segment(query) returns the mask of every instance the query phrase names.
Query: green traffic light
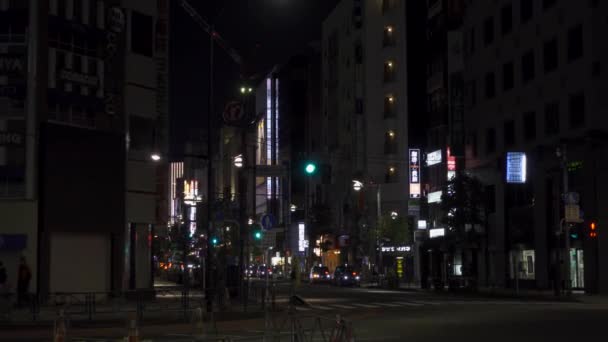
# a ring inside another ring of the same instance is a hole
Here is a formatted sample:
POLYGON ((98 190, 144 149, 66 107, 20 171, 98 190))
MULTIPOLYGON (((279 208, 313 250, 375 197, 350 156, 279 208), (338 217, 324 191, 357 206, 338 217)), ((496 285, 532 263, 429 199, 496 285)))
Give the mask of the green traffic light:
POLYGON ((256 231, 254 235, 255 239, 259 240, 260 239, 262 238, 262 233, 260 231, 256 231))
POLYGON ((305 167, 305 172, 308 174, 313 174, 316 170, 316 165, 314 163, 310 162, 311 163, 307 163, 305 167))
POLYGON ((218 238, 214 237, 211 241, 213 245, 217 245, 218 243, 218 238))

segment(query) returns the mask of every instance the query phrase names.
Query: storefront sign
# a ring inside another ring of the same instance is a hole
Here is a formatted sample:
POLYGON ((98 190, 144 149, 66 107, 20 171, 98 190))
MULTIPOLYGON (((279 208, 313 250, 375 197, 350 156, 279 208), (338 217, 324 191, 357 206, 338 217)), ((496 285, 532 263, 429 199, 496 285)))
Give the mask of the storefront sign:
POLYGON ((445 236, 445 229, 443 228, 436 228, 434 229, 430 229, 429 232, 429 238, 434 238, 438 237, 445 236))
POLYGON ((410 198, 420 198, 421 194, 420 183, 421 172, 420 165, 420 149, 409 149, 409 168, 410 198))
POLYGON ((441 201, 442 191, 437 191, 433 192, 429 192, 427 196, 427 202, 430 203, 440 203, 441 201))
POLYGON ((526 182, 526 165, 527 163, 526 154, 522 152, 507 152, 506 161, 506 179, 507 183, 516 183, 521 184, 526 182))
POLYGON ((427 221, 425 220, 418 220, 417 228, 420 229, 427 229, 427 221))
POLYGON ((402 245, 400 246, 382 246, 380 249, 382 253, 403 253, 410 252, 411 250, 411 246, 408 246, 402 245))
POLYGON ((308 246, 308 242, 305 237, 305 224, 303 223, 299 223, 298 226, 298 249, 300 252, 304 252, 308 246))
POLYGON ((22 133, 6 132, 0 131, 0 146, 23 146, 23 145, 24 138, 22 133))
POLYGON ((442 150, 436 150, 438 151, 434 151, 427 154, 427 156, 426 160, 427 166, 430 166, 438 164, 442 162, 442 150))

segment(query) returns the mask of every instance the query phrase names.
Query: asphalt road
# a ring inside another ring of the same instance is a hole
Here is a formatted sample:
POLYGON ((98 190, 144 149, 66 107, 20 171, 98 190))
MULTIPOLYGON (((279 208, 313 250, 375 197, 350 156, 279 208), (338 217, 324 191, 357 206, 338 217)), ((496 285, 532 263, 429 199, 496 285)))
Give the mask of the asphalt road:
MULTIPOLYGON (((335 324, 335 318, 338 314, 351 323, 356 341, 527 341, 606 341, 608 337, 608 304, 557 302, 529 300, 504 300, 469 296, 463 297, 412 291, 395 291, 355 288, 339 288, 321 285, 310 286, 304 285, 298 289, 298 294, 308 305, 297 307, 296 320, 306 328, 315 326, 314 322, 320 322, 325 328, 326 334, 335 324)), ((140 331, 144 339, 154 341, 194 341, 193 325, 144 326, 140 331)), ((238 321, 218 322, 219 334, 232 336, 238 341, 237 336, 261 335, 264 330, 264 318, 261 314, 259 318, 238 321)), ((118 327, 83 329, 71 332, 72 341, 117 341, 119 336, 124 336, 125 326, 118 327)), ((0 341, 48 341, 51 333, 46 330, 0 331, 0 341)), ((272 324, 289 326, 289 317, 285 312, 273 315, 272 324)), ((312 341, 323 341, 319 337, 312 341)), ((319 336, 319 328, 314 332, 319 336)))

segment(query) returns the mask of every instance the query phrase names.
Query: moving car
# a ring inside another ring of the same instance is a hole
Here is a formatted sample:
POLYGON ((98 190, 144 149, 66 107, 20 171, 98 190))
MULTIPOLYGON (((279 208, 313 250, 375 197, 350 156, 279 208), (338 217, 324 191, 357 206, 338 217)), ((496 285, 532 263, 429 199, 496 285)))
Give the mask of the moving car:
POLYGON ((327 266, 318 265, 311 268, 310 275, 309 277, 311 285, 312 284, 316 283, 329 282, 331 281, 331 275, 327 266))
POLYGON ((334 285, 341 286, 360 286, 360 274, 352 266, 348 265, 342 265, 337 267, 334 273, 333 280, 334 285))

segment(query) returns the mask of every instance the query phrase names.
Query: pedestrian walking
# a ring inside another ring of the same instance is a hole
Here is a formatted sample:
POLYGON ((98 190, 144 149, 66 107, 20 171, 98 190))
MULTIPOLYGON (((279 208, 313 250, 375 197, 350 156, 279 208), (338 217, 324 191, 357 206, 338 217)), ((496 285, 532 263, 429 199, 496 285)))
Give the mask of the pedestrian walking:
POLYGON ((29 301, 28 294, 29 289, 29 285, 31 278, 31 272, 29 267, 27 264, 25 257, 21 257, 18 272, 17 286, 17 290, 18 300, 17 305, 21 306, 29 301))

